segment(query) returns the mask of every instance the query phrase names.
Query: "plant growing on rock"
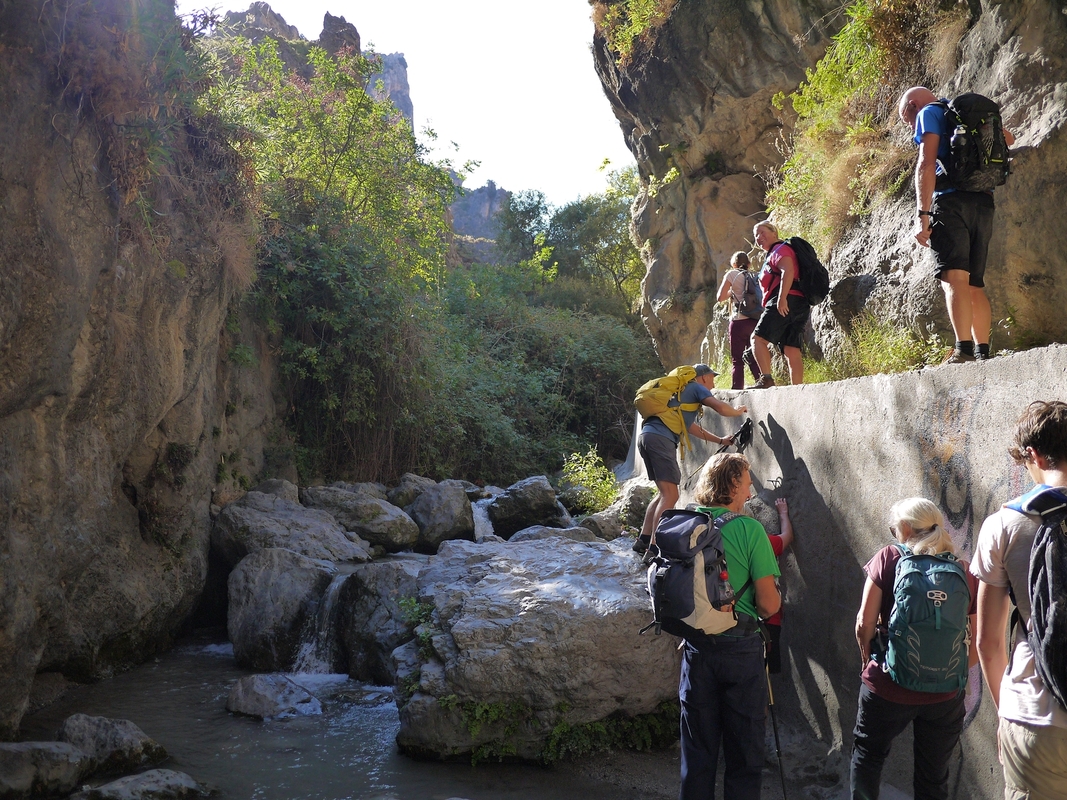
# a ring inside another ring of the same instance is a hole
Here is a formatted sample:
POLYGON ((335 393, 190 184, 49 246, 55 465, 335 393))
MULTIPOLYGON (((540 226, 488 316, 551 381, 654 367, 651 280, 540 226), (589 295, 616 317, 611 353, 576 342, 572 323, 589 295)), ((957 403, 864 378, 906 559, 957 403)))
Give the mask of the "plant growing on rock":
POLYGON ((615 3, 596 0, 593 4, 593 18, 597 31, 604 36, 610 49, 616 54, 619 66, 625 66, 630 62, 639 46, 647 47, 656 29, 665 23, 678 0, 619 0, 615 3))
POLYGON ((594 753, 617 749, 647 750, 667 747, 677 740, 679 707, 677 701, 669 701, 664 703, 653 713, 631 717, 617 715, 605 720, 574 726, 561 721, 554 727, 545 744, 540 757, 543 762, 548 763, 566 759, 576 759, 594 753))
POLYGON ((565 460, 562 471, 565 482, 576 488, 578 493, 579 509, 586 513, 595 513, 609 506, 616 499, 618 492, 618 484, 614 474, 605 464, 593 447, 584 453, 574 452, 565 460))
POLYGON ((788 102, 797 116, 793 137, 786 147, 786 161, 769 179, 768 204, 779 227, 804 235, 825 253, 836 241, 848 219, 864 215, 880 197, 896 197, 907 184, 914 165, 914 154, 905 131, 897 124, 895 102, 902 90, 913 84, 929 82, 946 69, 942 63, 967 23, 966 7, 957 5, 946 10, 931 0, 857 0, 846 10, 849 18, 823 57, 795 92, 774 97, 775 106, 783 109, 788 102), (914 57, 924 53, 926 62, 914 57))

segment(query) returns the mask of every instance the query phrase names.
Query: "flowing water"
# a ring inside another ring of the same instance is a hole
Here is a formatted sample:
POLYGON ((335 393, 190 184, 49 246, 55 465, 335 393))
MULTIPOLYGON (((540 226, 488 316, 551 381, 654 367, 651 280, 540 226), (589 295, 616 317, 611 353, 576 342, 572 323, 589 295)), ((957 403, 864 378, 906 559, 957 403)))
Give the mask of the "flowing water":
POLYGON ((170 759, 160 766, 181 771, 220 790, 222 798, 266 800, 451 800, 562 800, 579 797, 585 800, 617 800, 618 789, 572 775, 532 765, 420 763, 399 754, 394 739, 400 724, 390 687, 364 687, 342 675, 311 674, 291 676, 323 700, 323 715, 263 721, 231 714, 224 709, 231 685, 245 672, 235 667, 230 644, 200 639, 186 641, 167 654, 132 671, 93 685, 72 687, 62 699, 23 720, 22 740, 52 740, 61 721, 74 712, 131 720, 167 749, 170 759))

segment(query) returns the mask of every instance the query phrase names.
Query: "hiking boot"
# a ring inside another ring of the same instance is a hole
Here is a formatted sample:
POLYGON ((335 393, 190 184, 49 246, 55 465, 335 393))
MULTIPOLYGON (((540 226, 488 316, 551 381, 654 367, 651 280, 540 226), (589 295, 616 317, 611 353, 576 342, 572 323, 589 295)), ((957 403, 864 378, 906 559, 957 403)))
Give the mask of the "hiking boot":
POLYGON ((638 536, 635 541, 632 550, 640 555, 644 555, 648 549, 650 541, 641 536, 638 536))
POLYGON ((764 374, 749 388, 754 389, 762 389, 774 387, 776 384, 774 380, 770 375, 764 374))
POLYGON ((958 364, 972 362, 976 360, 975 355, 964 353, 958 350, 953 349, 946 358, 942 361, 942 365, 958 364))

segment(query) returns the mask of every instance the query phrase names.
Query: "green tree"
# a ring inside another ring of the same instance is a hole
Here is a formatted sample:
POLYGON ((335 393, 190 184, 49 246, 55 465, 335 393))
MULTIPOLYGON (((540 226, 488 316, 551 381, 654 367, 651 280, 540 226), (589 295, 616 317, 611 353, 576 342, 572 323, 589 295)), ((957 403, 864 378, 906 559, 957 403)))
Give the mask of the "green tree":
POLYGON ((640 281, 644 274, 644 265, 630 237, 630 209, 637 190, 636 167, 611 173, 608 189, 602 193, 590 194, 566 205, 553 213, 549 222, 545 243, 551 249, 560 277, 577 279, 603 286, 614 292, 628 306, 632 306, 640 291, 640 281))
POLYGON ((425 290, 443 275, 446 247, 446 209, 454 188, 446 171, 427 162, 410 129, 390 103, 374 99, 367 86, 378 65, 349 50, 332 57, 316 47, 308 55, 313 74, 305 79, 285 69, 271 40, 255 46, 243 40, 229 40, 227 57, 240 71, 205 97, 205 102, 250 133, 240 144, 256 168, 265 216, 255 297, 269 329, 279 335, 282 366, 289 388, 289 419, 305 454, 304 470, 314 474, 346 474, 364 478, 386 478, 409 467, 423 443, 422 426, 412 423, 430 411, 419 403, 431 377, 426 355, 431 346, 424 333, 432 312, 425 290))
POLYGON ((496 216, 498 229, 496 243, 500 260, 509 263, 516 263, 533 259, 537 256, 543 245, 544 236, 547 231, 550 208, 542 192, 535 190, 525 190, 511 194, 496 216))

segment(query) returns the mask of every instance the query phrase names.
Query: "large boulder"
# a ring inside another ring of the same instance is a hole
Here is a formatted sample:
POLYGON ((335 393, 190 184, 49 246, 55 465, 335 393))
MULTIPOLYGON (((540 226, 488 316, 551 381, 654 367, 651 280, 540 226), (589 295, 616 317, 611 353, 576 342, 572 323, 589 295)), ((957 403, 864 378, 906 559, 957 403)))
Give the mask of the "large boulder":
POLYGON ((494 493, 491 488, 479 486, 469 481, 458 479, 447 479, 440 482, 441 484, 458 486, 462 488, 472 502, 491 497, 494 493))
POLYGON ((92 756, 71 744, 60 742, 22 742, 16 743, 2 742, 0 746, 0 798, 8 799, 57 796, 65 795, 74 790, 82 779, 92 771, 94 764, 92 756))
POLYGON ((764 210, 765 185, 761 176, 781 162, 782 121, 771 100, 775 93, 793 91, 824 52, 843 17, 832 0, 812 0, 803 4, 773 0, 753 5, 725 0, 693 0, 676 5, 663 27, 653 30, 628 63, 620 63, 600 32, 594 37, 593 52, 596 69, 643 178, 661 181, 673 172, 679 178, 641 191, 632 208, 634 234, 642 245, 647 272, 642 282, 642 317, 666 368, 697 361, 715 309, 715 293, 733 251, 744 249, 756 214, 764 210))
POLYGON ((463 485, 456 482, 442 482, 424 490, 409 508, 408 512, 419 528, 419 535, 415 547, 417 552, 431 554, 436 553, 441 543, 448 540, 461 539, 474 541, 474 519, 471 503, 463 485))
POLYGON ((622 526, 619 520, 617 512, 611 509, 607 509, 587 516, 580 520, 579 525, 591 532, 598 538, 607 541, 617 538, 622 533, 622 526))
POLYGON ((338 571, 333 563, 309 558, 289 550, 280 548, 267 548, 246 556, 231 573, 228 580, 229 601, 227 627, 237 664, 243 668, 265 671, 287 671, 293 669, 306 629, 309 636, 314 630, 321 599, 338 571))
POLYGON ((371 559, 367 543, 348 533, 336 519, 325 511, 310 509, 278 495, 252 491, 223 509, 215 521, 211 536, 212 545, 229 567, 233 567, 248 555, 266 548, 284 548, 312 559, 365 562, 371 559))
POLYGON ((414 502, 422 492, 436 484, 435 480, 410 473, 405 473, 401 478, 397 486, 389 490, 387 497, 388 501, 397 507, 405 508, 414 502))
POLYGON ((279 496, 294 503, 299 503, 299 488, 293 483, 287 480, 274 478, 263 481, 256 485, 251 491, 279 496))
POLYGON ((304 688, 285 675, 279 674, 258 674, 245 676, 238 679, 232 687, 226 703, 227 711, 266 720, 278 718, 318 715, 322 713, 321 702, 304 688))
POLYGON ((95 764, 95 772, 107 773, 132 772, 147 765, 164 760, 168 755, 164 747, 151 738, 134 723, 128 720, 120 719, 115 720, 100 716, 92 716, 84 714, 74 714, 63 721, 57 736, 59 741, 68 743, 93 757, 95 764))
POLYGON ((560 528, 541 526, 532 526, 515 533, 508 541, 515 543, 544 540, 554 538, 561 538, 581 542, 592 542, 605 538, 600 536, 590 528, 583 525, 574 527, 560 528))
MULTIPOLYGON (((337 481, 330 484, 327 488, 333 488, 358 494, 362 494, 384 500, 388 500, 388 487, 381 483, 377 482, 361 482, 353 483, 341 481, 337 481)), ((302 498, 307 494, 308 488, 302 491, 302 498)), ((307 487, 310 489, 324 487, 307 487)))
POLYGON ((642 567, 625 541, 580 543, 557 537, 547 541, 492 543, 446 542, 418 579, 419 603, 432 604, 432 617, 417 629, 417 639, 394 651, 401 725, 396 741, 404 752, 426 758, 452 758, 480 749, 532 759, 540 754, 552 732, 617 717, 629 717, 657 712, 663 702, 676 698, 679 658, 674 637, 637 634, 651 617, 642 567), (479 714, 485 708, 501 712, 479 714))
POLYGON ((84 789, 71 796, 69 800, 182 800, 212 796, 216 793, 208 787, 198 782, 186 773, 164 769, 154 769, 139 774, 127 776, 98 787, 84 789))
POLYGON ((568 527, 571 521, 569 515, 558 501, 555 491, 545 476, 535 476, 516 483, 495 497, 488 507, 488 516, 493 525, 494 533, 506 540, 519 530, 536 525, 543 525, 551 527, 568 527))
POLYGON ((363 490, 349 490, 346 486, 360 487, 362 483, 324 487, 308 487, 302 494, 304 504, 312 508, 321 509, 332 515, 340 525, 376 546, 380 546, 388 552, 398 552, 413 547, 419 536, 418 526, 404 511, 381 497, 363 490))
POLYGON ((618 499, 607 509, 617 512, 620 523, 625 526, 638 528, 642 526, 646 510, 656 494, 655 486, 640 480, 630 480, 625 483, 618 499))
POLYGON ((338 625, 341 648, 346 655, 348 673, 353 679, 378 685, 392 685, 396 678, 391 656, 394 649, 413 638, 417 608, 413 608, 417 592, 417 575, 428 562, 426 556, 409 555, 357 567, 341 587, 338 599, 340 611, 338 625))

